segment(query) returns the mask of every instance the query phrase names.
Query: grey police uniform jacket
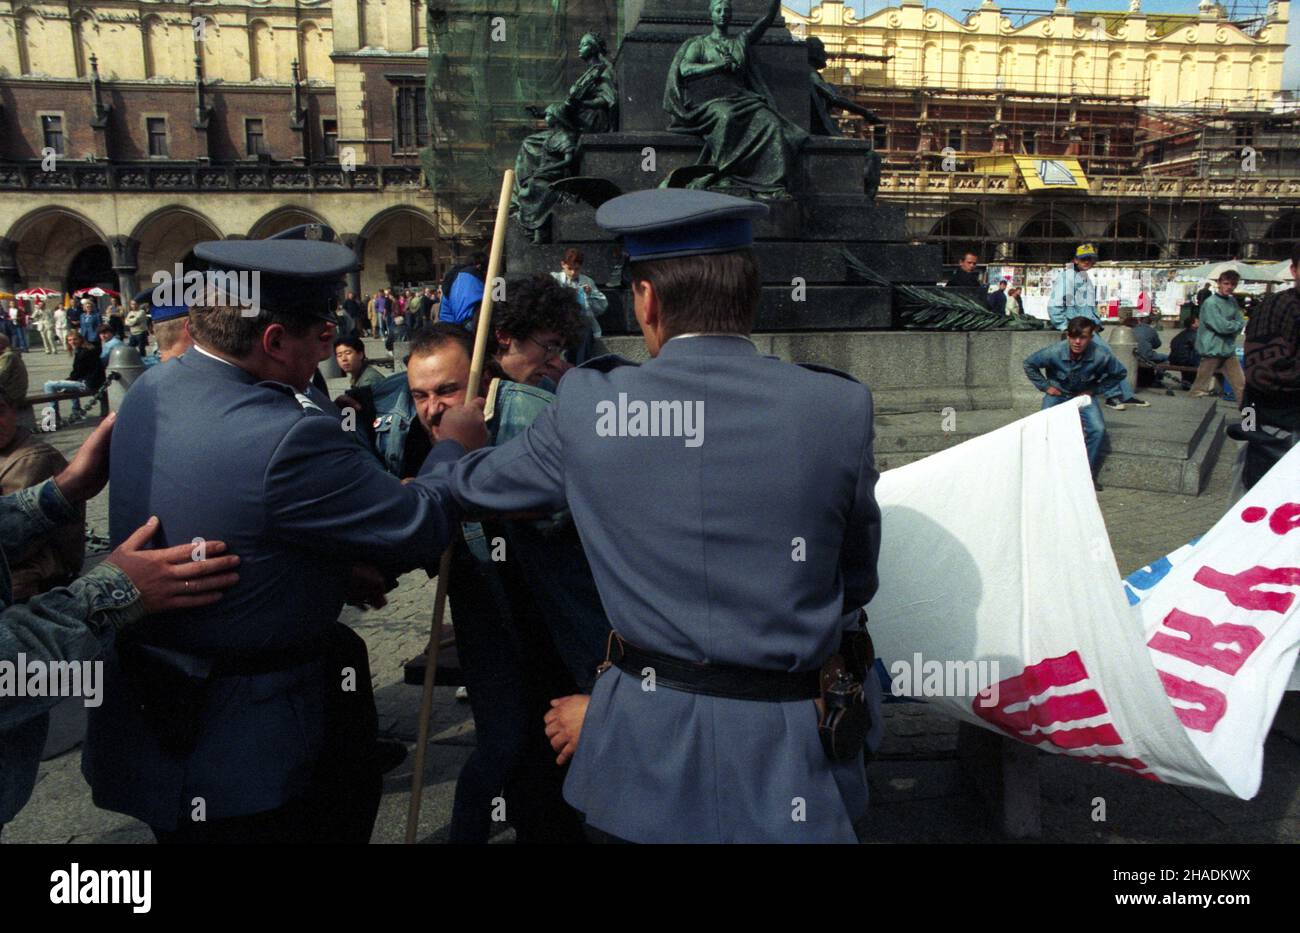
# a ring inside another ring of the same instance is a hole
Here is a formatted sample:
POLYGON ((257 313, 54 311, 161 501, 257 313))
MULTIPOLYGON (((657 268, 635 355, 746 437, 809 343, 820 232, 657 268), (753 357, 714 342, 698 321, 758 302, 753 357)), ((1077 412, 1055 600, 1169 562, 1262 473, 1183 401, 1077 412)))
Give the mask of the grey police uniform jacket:
MULTIPOLYGON (((178 360, 154 367, 136 381, 123 402, 111 441, 110 536, 115 546, 154 514, 161 518, 156 547, 190 542, 197 537, 223 541, 241 558, 239 582, 212 606, 169 613, 144 622, 135 630, 145 642, 172 651, 182 670, 194 659, 234 651, 291 649, 310 643, 340 616, 350 564, 360 556, 392 574, 436 564, 458 512, 442 484, 421 480, 402 486, 342 426, 337 409, 314 388, 302 397, 285 385, 258 381, 243 370, 191 349, 178 360)), ((270 673, 214 679, 200 717, 200 737, 188 757, 176 757, 164 750, 130 703, 114 653, 105 665, 105 703, 91 712, 83 768, 97 805, 169 830, 190 815, 193 798, 203 797, 208 821, 270 810, 304 793, 323 738, 324 676, 339 677, 317 661, 270 673)), ((462 452, 457 444, 437 446, 431 458, 462 452)))
MULTIPOLYGON (((594 365, 571 370, 560 383, 557 398, 515 441, 468 454, 454 465, 426 465, 429 475, 449 475, 454 496, 468 507, 509 511, 570 506, 613 629, 641 648, 681 658, 788 671, 816 670, 838 647, 841 635, 876 590, 881 518, 874 496, 873 412, 870 392, 860 383, 760 355, 750 341, 724 335, 670 340, 655 359, 641 366, 594 365), (703 408, 702 435, 636 437, 635 404, 656 401, 703 408)), ((612 667, 597 678, 564 795, 598 829, 636 842, 852 842, 867 803, 863 760, 831 763, 820 744, 813 700, 782 703, 733 700, 672 690, 612 667)))

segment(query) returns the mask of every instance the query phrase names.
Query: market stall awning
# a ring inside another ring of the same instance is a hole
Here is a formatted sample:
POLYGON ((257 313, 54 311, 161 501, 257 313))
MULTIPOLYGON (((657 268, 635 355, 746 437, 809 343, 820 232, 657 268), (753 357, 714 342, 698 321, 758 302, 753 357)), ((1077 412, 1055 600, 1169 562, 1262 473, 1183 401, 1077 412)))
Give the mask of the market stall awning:
POLYGON ((1089 185, 1080 162, 1077 158, 1058 157, 1044 158, 1025 155, 1009 155, 977 159, 976 171, 987 174, 1010 175, 1019 174, 1030 191, 1047 190, 1070 190, 1089 191, 1089 185))
POLYGON ((1225 271, 1236 271, 1244 282, 1264 282, 1281 283, 1291 281, 1290 266, 1289 260, 1267 264, 1249 263, 1238 260, 1231 260, 1201 265, 1179 271, 1177 275, 1178 280, 1199 283, 1216 280, 1225 271))

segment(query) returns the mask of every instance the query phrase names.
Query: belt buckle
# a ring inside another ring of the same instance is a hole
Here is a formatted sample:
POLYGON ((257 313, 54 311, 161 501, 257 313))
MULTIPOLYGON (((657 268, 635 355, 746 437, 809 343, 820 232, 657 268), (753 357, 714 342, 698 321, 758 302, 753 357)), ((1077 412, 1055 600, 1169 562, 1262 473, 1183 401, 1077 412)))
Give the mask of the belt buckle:
POLYGON ((605 658, 598 666, 596 670, 596 677, 598 677, 614 665, 617 661, 621 659, 624 653, 624 641, 612 628, 607 639, 607 645, 605 658), (619 655, 617 659, 613 658, 613 651, 616 640, 619 648, 619 655))

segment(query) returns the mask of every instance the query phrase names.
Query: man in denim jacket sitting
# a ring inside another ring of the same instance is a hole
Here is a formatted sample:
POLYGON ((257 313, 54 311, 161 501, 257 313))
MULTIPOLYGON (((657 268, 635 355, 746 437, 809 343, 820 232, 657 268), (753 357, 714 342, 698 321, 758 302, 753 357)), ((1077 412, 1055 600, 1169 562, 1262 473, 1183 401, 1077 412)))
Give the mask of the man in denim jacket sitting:
POLYGON ((1067 321, 1067 340, 1036 351, 1024 360, 1024 369, 1027 377, 1044 395, 1041 408, 1053 407, 1081 395, 1091 396, 1094 400, 1080 410, 1086 449, 1096 489, 1102 489, 1096 478, 1102 442, 1105 436, 1105 426, 1101 405, 1096 398, 1111 392, 1127 375, 1126 369, 1104 344, 1092 340, 1097 326, 1093 319, 1077 316, 1067 321))
MULTIPOLYGON (((566 513, 537 521, 466 522, 454 548, 449 592, 458 651, 476 724, 477 746, 458 780, 450 832, 451 842, 487 842, 494 799, 505 794, 507 819, 515 826, 519 842, 582 841, 578 818, 561 798, 563 776, 545 739, 542 720, 551 699, 590 690, 610 629, 574 526, 566 513)), ((523 432, 554 397, 542 387, 553 362, 576 337, 582 324, 572 291, 544 276, 509 282, 506 305, 497 305, 493 319, 496 347, 484 371, 485 416, 492 445, 498 445, 523 432)), ((355 402, 373 432, 374 450, 389 471, 402 478, 416 473, 447 409, 463 405, 473 346, 473 330, 441 322, 421 332, 412 344, 407 369, 366 390, 353 390, 339 403, 355 402)))

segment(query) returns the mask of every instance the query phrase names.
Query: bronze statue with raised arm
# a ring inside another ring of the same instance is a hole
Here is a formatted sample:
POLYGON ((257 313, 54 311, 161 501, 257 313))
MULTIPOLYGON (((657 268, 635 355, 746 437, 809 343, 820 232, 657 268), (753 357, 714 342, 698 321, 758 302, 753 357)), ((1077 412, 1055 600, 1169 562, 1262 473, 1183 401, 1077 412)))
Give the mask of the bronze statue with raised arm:
POLYGON ((779 12, 779 0, 773 0, 767 12, 747 29, 735 36, 728 35, 732 12, 732 0, 711 0, 710 7, 713 29, 709 34, 690 38, 680 46, 672 62, 665 91, 664 107, 670 117, 669 129, 701 136, 704 146, 698 162, 713 169, 696 176, 688 185, 697 188, 748 188, 760 197, 782 197, 798 184, 798 154, 809 135, 777 111, 774 97, 764 80, 754 49, 779 12))

